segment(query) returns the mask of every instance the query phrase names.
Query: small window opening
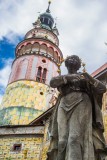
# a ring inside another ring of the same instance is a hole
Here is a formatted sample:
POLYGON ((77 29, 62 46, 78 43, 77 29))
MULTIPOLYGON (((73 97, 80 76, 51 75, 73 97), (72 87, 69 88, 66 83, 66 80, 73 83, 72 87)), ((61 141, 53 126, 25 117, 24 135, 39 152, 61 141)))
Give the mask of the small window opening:
POLYGON ((44 21, 45 24, 48 24, 48 18, 45 18, 44 21))
POLYGON ((44 59, 41 61, 44 63, 46 63, 46 60, 44 59))
POLYGON ((48 69, 44 68, 42 78, 42 83, 45 83, 46 82, 46 78, 47 70, 48 69))
POLYGON ((22 145, 20 144, 14 144, 13 149, 13 151, 21 151, 21 149, 22 145))
POLYGON ((43 95, 43 92, 40 92, 41 95, 43 95))
POLYGON ((42 71, 42 67, 38 67, 38 69, 36 81, 39 82, 40 82, 41 78, 42 71))

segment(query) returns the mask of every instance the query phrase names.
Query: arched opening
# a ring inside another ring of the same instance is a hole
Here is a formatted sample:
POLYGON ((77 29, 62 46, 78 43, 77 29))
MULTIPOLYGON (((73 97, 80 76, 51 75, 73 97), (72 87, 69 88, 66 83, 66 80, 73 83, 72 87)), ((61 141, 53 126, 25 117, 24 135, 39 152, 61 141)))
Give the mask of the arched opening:
POLYGON ((53 57, 54 56, 54 52, 53 48, 49 47, 51 48, 48 48, 48 54, 52 56, 53 57))
POLYGON ((45 83, 46 82, 46 78, 47 70, 48 69, 44 68, 42 76, 42 83, 45 83))
POLYGON ((24 46, 23 44, 20 49, 20 53, 18 54, 23 55, 23 53, 25 47, 24 46), (24 48, 23 48, 23 47, 24 47, 24 48))
POLYGON ((21 49, 18 49, 17 53, 15 54, 18 56, 22 55, 21 54, 21 49))
POLYGON ((30 53, 32 48, 32 44, 30 43, 29 42, 26 46, 26 53, 30 53))
POLYGON ((40 82, 41 80, 42 71, 42 67, 40 65, 38 68, 36 79, 37 82, 40 82))
POLYGON ((54 55, 55 60, 59 61, 58 60, 58 54, 55 50, 54 55))
POLYGON ((42 44, 40 48, 40 52, 43 53, 47 53, 47 46, 44 44, 42 44))
POLYGON ((34 43, 32 47, 32 52, 37 53, 39 52, 40 48, 40 47, 39 43, 34 43))
POLYGON ((58 63, 60 63, 60 56, 58 56, 58 63))

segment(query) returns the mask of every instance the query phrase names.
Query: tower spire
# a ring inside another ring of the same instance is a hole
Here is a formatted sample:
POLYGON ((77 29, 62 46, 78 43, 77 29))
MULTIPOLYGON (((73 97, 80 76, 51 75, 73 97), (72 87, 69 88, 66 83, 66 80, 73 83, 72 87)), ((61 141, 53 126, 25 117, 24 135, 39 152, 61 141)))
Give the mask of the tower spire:
POLYGON ((46 12, 50 13, 50 8, 51 0, 49 0, 48 3, 48 7, 46 11, 46 12))

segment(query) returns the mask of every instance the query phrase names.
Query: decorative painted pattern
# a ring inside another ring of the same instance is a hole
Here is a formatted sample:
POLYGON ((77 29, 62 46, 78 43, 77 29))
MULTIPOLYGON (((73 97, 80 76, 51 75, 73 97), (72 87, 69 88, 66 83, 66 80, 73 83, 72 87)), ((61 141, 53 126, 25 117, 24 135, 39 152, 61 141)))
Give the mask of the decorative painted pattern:
POLYGON ((50 88, 48 86, 38 82, 30 81, 24 80, 26 81, 21 81, 15 82, 7 86, 6 92, 3 98, 0 108, 0 125, 4 125, 15 124, 13 125, 20 124, 27 124, 29 123, 45 111, 50 107, 51 107, 51 104, 49 103, 53 95, 53 92, 49 93, 50 88))
POLYGON ((41 137, 32 136, 12 137, 11 136, 4 138, 0 138, 0 159, 3 160, 11 160, 9 159, 16 160, 26 160, 24 159, 29 160, 40 160, 40 155, 42 146, 42 142, 43 138, 41 137), (22 146, 21 151, 13 151, 13 145, 15 144, 21 144, 22 146))
POLYGON ((57 45, 59 45, 59 41, 57 36, 51 31, 41 28, 35 28, 33 29, 26 33, 28 34, 25 35, 25 39, 34 38, 42 38, 47 40, 47 39, 57 45))

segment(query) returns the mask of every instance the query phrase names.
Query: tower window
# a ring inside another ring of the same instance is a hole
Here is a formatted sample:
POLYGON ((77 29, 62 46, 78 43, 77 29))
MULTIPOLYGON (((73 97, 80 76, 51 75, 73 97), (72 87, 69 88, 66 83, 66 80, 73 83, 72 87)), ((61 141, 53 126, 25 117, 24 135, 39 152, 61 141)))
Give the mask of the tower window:
POLYGON ((58 56, 58 61, 60 64, 60 56, 58 56))
POLYGON ((48 24, 50 24, 50 20, 48 18, 48 24))
POLYGON ((45 18, 44 21, 45 24, 48 24, 48 18, 45 18))
POLYGON ((58 60, 58 53, 56 52, 54 52, 54 56, 55 60, 59 61, 58 60))
POLYGON ((46 82, 46 78, 47 70, 48 69, 44 68, 42 76, 42 82, 45 83, 46 82))
POLYGON ((39 43, 34 43, 32 47, 32 52, 36 53, 40 52, 39 51, 40 46, 39 43))
POLYGON ((39 20, 42 22, 44 22, 44 17, 39 20))
POLYGON ((48 50, 48 54, 53 57, 54 56, 54 52, 53 48, 49 47, 48 50))
POLYGON ((26 53, 30 53, 31 52, 32 44, 28 43, 26 46, 26 53))
POLYGON ((51 28, 52 26, 52 22, 50 20, 49 25, 51 28))
POLYGON ((45 83, 46 82, 46 78, 47 70, 46 68, 42 69, 41 65, 39 68, 38 66, 37 76, 36 77, 36 81, 39 82, 45 83), (42 70, 43 70, 43 71, 42 72, 42 70))
POLYGON ((43 67, 38 67, 38 69, 36 81, 38 82, 42 81, 41 80, 42 68, 43 67))
POLYGON ((22 145, 23 144, 14 144, 13 147, 13 151, 17 151, 15 152, 19 151, 17 152, 21 151, 22 145))
POLYGON ((40 50, 41 53, 47 53, 47 46, 44 44, 42 44, 40 50))

